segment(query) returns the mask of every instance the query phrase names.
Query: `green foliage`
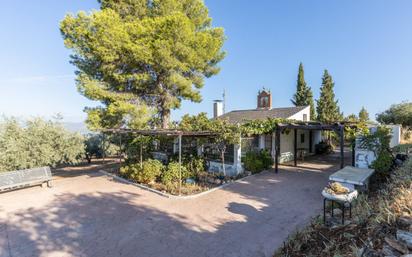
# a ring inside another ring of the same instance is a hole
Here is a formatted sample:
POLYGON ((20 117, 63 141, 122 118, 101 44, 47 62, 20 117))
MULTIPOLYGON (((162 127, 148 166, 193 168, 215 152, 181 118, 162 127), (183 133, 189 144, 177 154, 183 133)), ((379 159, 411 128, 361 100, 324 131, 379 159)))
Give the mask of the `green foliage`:
POLYGON ((334 83, 330 75, 326 69, 322 79, 322 85, 320 89, 320 97, 317 101, 317 119, 322 122, 328 123, 332 123, 337 121, 342 118, 342 114, 340 113, 340 109, 338 105, 338 100, 335 100, 334 83))
POLYGON ((271 133, 277 128, 278 124, 285 122, 288 122, 284 119, 272 118, 267 118, 269 119, 261 120, 256 120, 250 121, 242 125, 241 129, 243 134, 250 136, 251 135, 258 135, 271 133))
POLYGON ((247 152, 243 160, 244 165, 246 170, 250 171, 253 173, 257 173, 269 168, 273 166, 273 160, 270 154, 267 150, 263 150, 258 152, 252 151, 247 152))
POLYGON ((164 169, 163 165, 160 161, 156 160, 150 159, 145 161, 141 164, 131 164, 120 169, 120 174, 125 177, 133 180, 139 183, 149 184, 155 182, 159 177, 164 169))
POLYGON ((379 153, 376 160, 371 164, 371 168, 375 169, 375 171, 379 174, 384 175, 388 175, 388 174, 391 169, 393 165, 393 157, 389 151, 385 150, 379 153))
POLYGON ((206 171, 206 164, 204 159, 200 157, 192 157, 189 161, 185 163, 186 168, 191 176, 198 177, 199 174, 201 174, 206 171))
POLYGON ((348 115, 348 116, 344 118, 344 121, 351 122, 359 122, 359 118, 354 114, 352 114, 348 115))
POLYGON ((322 141, 315 145, 315 153, 318 154, 328 154, 332 152, 333 152, 333 145, 327 141, 322 141))
POLYGON ((16 119, 5 119, 0 122, 0 171, 7 171, 46 166, 55 166, 61 164, 75 164, 80 162, 85 152, 84 139, 80 134, 67 131, 61 124, 56 121, 47 121, 37 118, 36 119, 27 121, 23 124, 19 123, 16 119))
POLYGON ((106 137, 101 134, 90 134, 86 136, 85 143, 85 152, 86 158, 90 162, 93 157, 97 158, 101 158, 105 156, 112 156, 118 153, 119 149, 120 148, 111 142, 111 138, 107 136, 106 137))
POLYGON ((362 122, 368 122, 370 120, 368 111, 367 111, 365 107, 362 107, 362 108, 359 113, 359 120, 362 122))
POLYGON ((101 0, 101 9, 90 13, 80 12, 76 15, 67 15, 61 23, 60 28, 66 48, 73 49, 72 62, 78 69, 78 88, 81 94, 92 100, 101 102, 102 106, 94 108, 87 108, 88 122, 91 128, 110 127, 125 125, 132 127, 144 126, 153 109, 158 113, 162 128, 169 126, 170 111, 180 107, 182 100, 201 102, 200 90, 204 84, 204 79, 219 73, 217 65, 225 56, 221 49, 225 38, 223 29, 212 27, 207 8, 202 0, 155 0, 151 1, 135 0, 101 0))
POLYGON ((310 114, 311 120, 315 120, 315 115, 316 117, 314 102, 313 97, 313 93, 310 87, 308 87, 304 78, 304 73, 303 64, 301 63, 300 62, 299 67, 297 82, 297 87, 296 92, 291 100, 294 105, 297 106, 310 106, 310 114))
POLYGON ((401 144, 396 146, 392 149, 394 153, 407 153, 407 152, 412 150, 412 144, 401 144))
POLYGON ((386 176, 389 172, 393 164, 394 159, 391 152, 390 145, 390 141, 392 136, 391 133, 391 129, 383 126, 379 126, 376 132, 367 134, 362 136, 360 143, 361 147, 363 147, 375 152, 377 159, 372 163, 371 168, 375 169, 379 175, 386 176))
POLYGON ((164 171, 161 178, 162 183, 166 185, 179 182, 179 177, 183 180, 190 177, 190 173, 187 168, 183 165, 181 167, 181 178, 179 175, 180 171, 179 164, 178 162, 170 162, 167 167, 164 171))
POLYGON ((405 127, 412 127, 412 102, 403 102, 403 103, 391 105, 389 109, 383 112, 378 114, 376 118, 378 122, 382 123, 383 124, 400 124, 405 127))

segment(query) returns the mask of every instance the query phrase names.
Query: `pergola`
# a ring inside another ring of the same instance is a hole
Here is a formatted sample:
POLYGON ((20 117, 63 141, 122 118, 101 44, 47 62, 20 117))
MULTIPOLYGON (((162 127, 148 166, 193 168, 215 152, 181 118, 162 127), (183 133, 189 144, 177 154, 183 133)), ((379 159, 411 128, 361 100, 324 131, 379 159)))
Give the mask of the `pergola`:
MULTIPOLYGON (((209 131, 185 131, 173 129, 167 129, 145 130, 141 130, 122 128, 118 128, 116 129, 104 129, 100 131, 104 133, 107 132, 120 134, 120 149, 122 142, 122 134, 130 134, 142 136, 165 136, 178 138, 178 148, 179 156, 178 154, 179 166, 179 196, 181 192, 181 180, 182 146, 182 137, 195 137, 212 138, 216 136, 217 134, 213 132, 209 131)), ((142 152, 142 145, 140 150, 142 152)), ((121 158, 120 161, 121 164, 121 158)))
MULTIPOLYGON (((346 122, 342 122, 331 124, 325 124, 318 122, 292 122, 290 123, 282 123, 277 126, 274 132, 275 132, 275 172, 277 173, 279 169, 280 147, 280 134, 284 131, 288 129, 294 131, 294 166, 297 166, 297 130, 309 130, 310 133, 315 130, 328 131, 333 131, 337 132, 340 138, 340 165, 342 169, 344 166, 344 131, 345 127, 354 127, 355 123, 346 122)), ((312 138, 310 135, 309 140, 310 140, 309 147, 312 147, 312 138)), ((354 162, 354 158, 352 153, 352 166, 354 162)))

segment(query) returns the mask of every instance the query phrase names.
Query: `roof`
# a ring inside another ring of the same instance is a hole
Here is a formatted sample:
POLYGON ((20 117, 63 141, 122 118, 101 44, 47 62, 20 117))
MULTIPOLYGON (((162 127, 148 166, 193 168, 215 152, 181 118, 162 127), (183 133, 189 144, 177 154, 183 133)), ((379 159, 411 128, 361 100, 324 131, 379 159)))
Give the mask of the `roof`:
POLYGON ((297 107, 274 108, 270 109, 259 109, 241 110, 237 110, 226 113, 218 117, 220 119, 225 119, 232 123, 244 123, 248 121, 257 120, 263 120, 269 118, 278 118, 287 119, 308 107, 306 106, 299 106, 297 107))
POLYGON ((170 136, 177 136, 182 135, 180 136, 202 137, 212 137, 216 136, 216 133, 209 131, 185 131, 172 129, 168 129, 146 130, 141 130, 122 128, 118 128, 120 129, 104 129, 100 131, 104 132, 124 134, 133 134, 147 136, 155 136, 159 135, 170 136))

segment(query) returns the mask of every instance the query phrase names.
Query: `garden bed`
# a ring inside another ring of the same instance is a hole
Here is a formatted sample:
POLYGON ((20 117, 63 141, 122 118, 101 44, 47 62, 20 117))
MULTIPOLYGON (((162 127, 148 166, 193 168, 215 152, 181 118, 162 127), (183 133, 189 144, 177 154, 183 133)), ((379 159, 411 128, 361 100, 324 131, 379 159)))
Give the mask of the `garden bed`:
POLYGON ((212 173, 204 171, 204 164, 198 159, 193 159, 193 161, 182 165, 182 176, 181 183, 179 183, 179 168, 178 163, 172 162, 167 165, 163 165, 158 161, 150 159, 151 160, 144 161, 142 165, 138 163, 126 165, 119 169, 119 168, 106 169, 103 171, 112 175, 132 183, 145 189, 149 189, 165 196, 188 196, 200 194, 214 189, 230 183, 247 176, 251 174, 250 172, 245 172, 235 176, 225 176, 221 173, 212 173))
POLYGON ((294 256, 298 257, 302 256, 362 256, 367 257, 376 256, 401 256, 412 252, 399 237, 399 231, 406 231, 412 234, 412 223, 405 227, 405 222, 412 222, 412 159, 408 159, 403 166, 393 171, 388 179, 383 183, 378 180, 372 181, 370 195, 362 195, 355 201, 353 212, 353 220, 344 226, 334 226, 328 227, 323 224, 320 217, 315 218, 309 226, 304 229, 297 232, 293 235, 285 242, 283 247, 276 252, 274 256, 294 256))

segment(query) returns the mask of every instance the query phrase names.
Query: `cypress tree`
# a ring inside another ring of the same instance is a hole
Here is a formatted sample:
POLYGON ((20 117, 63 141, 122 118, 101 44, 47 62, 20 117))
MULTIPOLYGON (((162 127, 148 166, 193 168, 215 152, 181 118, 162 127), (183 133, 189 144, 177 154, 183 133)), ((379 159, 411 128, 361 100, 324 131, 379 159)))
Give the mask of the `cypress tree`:
POLYGON ((326 69, 322 79, 322 84, 320 90, 320 97, 317 101, 317 117, 319 121, 327 123, 331 123, 337 121, 342 118, 342 114, 340 113, 340 109, 338 105, 338 100, 335 100, 334 85, 333 79, 326 69))
POLYGON ((369 121, 369 114, 365 107, 362 107, 362 108, 359 113, 359 119, 361 122, 365 122, 369 121))
POLYGON ((315 120, 315 114, 316 116, 314 104, 313 95, 311 88, 307 86, 307 85, 304 78, 304 70, 302 62, 301 64, 300 62, 299 67, 297 82, 296 92, 291 100, 292 103, 296 106, 310 106, 310 114, 311 120, 315 120))

